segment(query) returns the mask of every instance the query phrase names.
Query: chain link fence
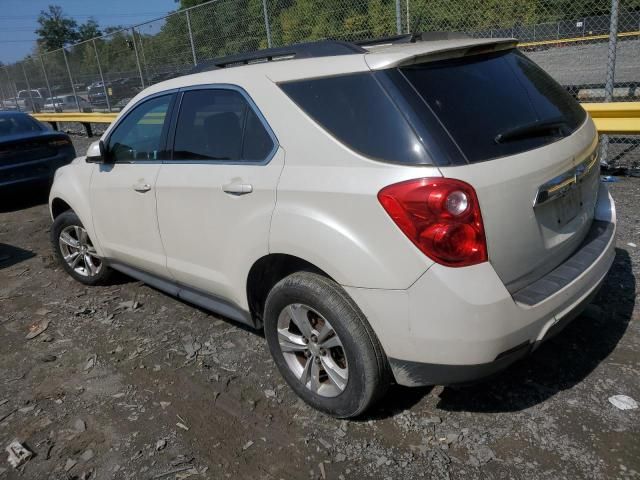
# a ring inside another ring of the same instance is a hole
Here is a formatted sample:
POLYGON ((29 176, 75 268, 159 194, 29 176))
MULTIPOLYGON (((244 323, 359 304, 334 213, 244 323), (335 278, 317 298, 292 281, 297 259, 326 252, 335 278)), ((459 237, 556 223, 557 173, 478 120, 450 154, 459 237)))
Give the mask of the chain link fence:
MULTIPOLYGON (((332 38, 349 41, 424 31, 456 31, 483 38, 514 37, 521 41, 521 49, 582 102, 619 101, 640 101, 640 0, 357 0, 214 0, 176 13, 57 50, 30 56, 21 62, 0 67, 0 108, 33 111, 118 111, 141 89, 163 80, 188 73, 195 65, 220 56, 301 42, 332 38)), ((640 136, 603 138, 602 158, 611 165, 637 169, 640 164, 640 136)))

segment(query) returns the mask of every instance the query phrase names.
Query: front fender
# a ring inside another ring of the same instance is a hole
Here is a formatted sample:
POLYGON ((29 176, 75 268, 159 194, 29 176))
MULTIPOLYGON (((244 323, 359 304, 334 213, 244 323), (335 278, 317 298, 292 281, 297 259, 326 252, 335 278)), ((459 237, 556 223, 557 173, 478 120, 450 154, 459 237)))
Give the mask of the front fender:
POLYGON ((97 251, 98 255, 104 255, 100 243, 93 226, 93 220, 91 211, 90 194, 90 189, 91 179, 94 169, 94 164, 86 163, 85 157, 78 157, 70 164, 60 168, 56 171, 54 179, 49 196, 49 208, 51 217, 53 220, 53 212, 52 208, 54 200, 59 199, 66 203, 78 216, 82 222, 97 251))

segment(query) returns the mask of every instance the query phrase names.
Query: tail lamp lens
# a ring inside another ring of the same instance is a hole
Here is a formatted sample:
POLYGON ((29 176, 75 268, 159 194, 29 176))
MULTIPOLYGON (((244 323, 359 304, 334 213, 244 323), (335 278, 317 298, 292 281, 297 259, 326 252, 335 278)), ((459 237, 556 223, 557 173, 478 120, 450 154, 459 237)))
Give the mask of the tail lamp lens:
POLYGON ((435 261, 446 266, 459 267, 472 265, 484 262, 488 259, 484 229, 478 201, 475 191, 470 185, 459 180, 442 178, 421 178, 394 184, 384 188, 378 193, 378 198, 383 207, 400 229, 423 253, 435 261))
POLYGON ((55 139, 57 140, 53 140, 49 141, 49 145, 52 146, 56 147, 63 146, 71 145, 71 141, 67 139, 55 139))

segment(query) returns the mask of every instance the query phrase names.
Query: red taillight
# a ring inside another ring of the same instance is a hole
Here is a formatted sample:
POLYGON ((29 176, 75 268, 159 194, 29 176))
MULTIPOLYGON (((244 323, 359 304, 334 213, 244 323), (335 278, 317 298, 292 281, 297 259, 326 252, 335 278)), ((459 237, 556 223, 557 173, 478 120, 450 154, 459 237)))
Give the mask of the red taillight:
POLYGON ((478 200, 474 189, 468 184, 459 180, 443 178, 421 178, 394 184, 384 188, 378 194, 378 199, 388 214, 408 238, 425 254, 440 264, 455 267, 468 266, 488 261, 485 235, 478 200))
POLYGON ((67 139, 57 139, 53 140, 50 140, 49 143, 50 146, 58 147, 61 146, 66 146, 71 144, 71 141, 67 139))

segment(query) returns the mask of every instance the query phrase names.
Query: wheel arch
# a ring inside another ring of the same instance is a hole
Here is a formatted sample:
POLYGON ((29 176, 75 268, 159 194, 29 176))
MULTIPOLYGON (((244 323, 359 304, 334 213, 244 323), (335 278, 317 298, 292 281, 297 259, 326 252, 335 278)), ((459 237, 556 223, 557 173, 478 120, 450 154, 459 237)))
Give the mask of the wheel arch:
POLYGON ((252 317, 256 319, 258 324, 261 324, 266 300, 267 297, 272 288, 281 280, 291 274, 300 271, 307 271, 314 272, 333 280, 332 276, 312 263, 298 256, 281 253, 271 253, 256 260, 251 267, 247 276, 246 287, 247 300, 252 317))
POLYGON ((56 195, 51 201, 51 205, 50 210, 52 219, 54 220, 60 215, 66 211, 73 210, 71 206, 64 200, 56 195))

